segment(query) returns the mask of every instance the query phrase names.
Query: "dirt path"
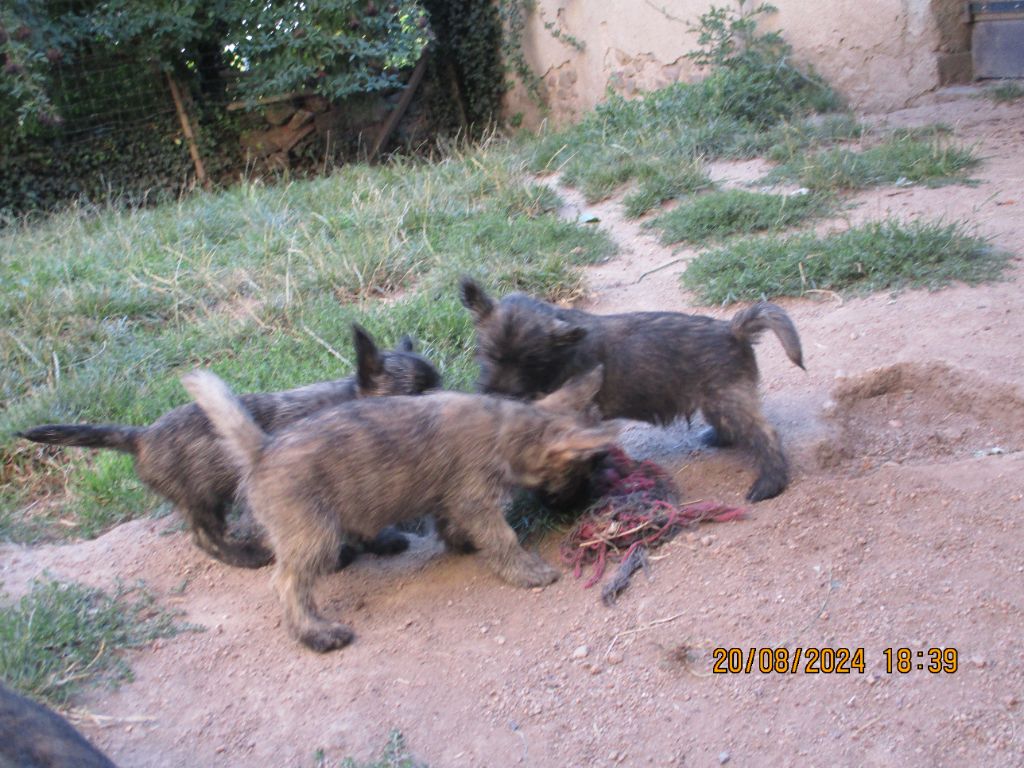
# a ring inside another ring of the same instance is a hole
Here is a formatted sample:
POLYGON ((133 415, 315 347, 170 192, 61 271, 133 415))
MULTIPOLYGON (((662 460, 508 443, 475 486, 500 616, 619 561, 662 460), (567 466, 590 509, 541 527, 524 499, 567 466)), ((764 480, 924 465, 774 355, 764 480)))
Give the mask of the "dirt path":
MULTIPOLYGON (((182 634, 133 655, 136 680, 115 692, 96 688, 84 696, 82 730, 122 766, 312 766, 320 748, 331 765, 343 756, 372 757, 394 727, 402 731, 412 752, 432 766, 777 765, 840 766, 1018 766, 1024 764, 1024 397, 1024 299, 1020 288, 1024 235, 1024 107, 961 97, 885 116, 894 126, 946 122, 984 157, 976 185, 863 193, 846 218, 852 222, 888 215, 971 220, 997 245, 1018 255, 1010 281, 988 286, 859 298, 784 301, 803 337, 808 373, 790 366, 774 338, 759 347, 766 407, 793 457, 796 478, 785 495, 756 505, 748 520, 704 528, 665 547, 649 581, 640 576, 611 610, 569 576, 543 591, 520 591, 501 584, 473 558, 444 555, 433 538, 418 540, 410 554, 390 560, 368 558, 319 584, 325 612, 343 616, 357 630, 357 643, 342 652, 318 657, 286 639, 266 572, 245 572, 213 562, 193 548, 172 517, 131 522, 94 541, 65 546, 0 547, 2 589, 16 595, 41 572, 102 586, 138 578, 208 631, 182 634), (715 648, 769 648, 864 648, 865 674, 711 674, 715 648), (886 674, 884 650, 957 648, 960 666, 953 674, 886 674)), ((691 308, 677 281, 686 261, 637 278, 681 255, 661 246, 612 202, 593 207, 624 250, 618 259, 589 271, 590 307, 595 312, 691 308)), ((631 447, 670 466, 687 495, 740 503, 752 476, 747 459, 730 451, 695 452, 692 433, 683 425, 664 430, 637 427, 630 436, 631 447)), ((717 166, 714 173, 749 179, 748 166, 717 166)), ((551 536, 541 552, 554 562, 558 542, 551 536)), ((728 317, 733 310, 699 310, 728 317)))

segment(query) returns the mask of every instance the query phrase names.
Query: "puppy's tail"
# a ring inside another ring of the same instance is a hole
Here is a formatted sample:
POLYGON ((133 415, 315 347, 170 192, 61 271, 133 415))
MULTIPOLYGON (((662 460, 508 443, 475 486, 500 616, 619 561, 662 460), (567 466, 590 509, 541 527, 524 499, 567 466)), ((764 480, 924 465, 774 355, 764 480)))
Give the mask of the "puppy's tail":
POLYGON ((111 449, 134 455, 138 453, 138 441, 145 428, 118 425, 58 424, 47 424, 16 432, 16 436, 40 443, 68 446, 111 449))
POLYGON ((223 381, 211 372, 198 370, 181 377, 183 384, 210 421, 232 460, 244 475, 248 474, 260 456, 267 436, 252 418, 249 412, 223 381))
POLYGON ((741 311, 734 316, 730 324, 732 333, 737 339, 751 343, 755 342, 760 333, 766 330, 772 330, 780 341, 788 357, 796 365, 804 369, 801 343, 795 327, 788 315, 780 306, 766 302, 760 302, 741 311))

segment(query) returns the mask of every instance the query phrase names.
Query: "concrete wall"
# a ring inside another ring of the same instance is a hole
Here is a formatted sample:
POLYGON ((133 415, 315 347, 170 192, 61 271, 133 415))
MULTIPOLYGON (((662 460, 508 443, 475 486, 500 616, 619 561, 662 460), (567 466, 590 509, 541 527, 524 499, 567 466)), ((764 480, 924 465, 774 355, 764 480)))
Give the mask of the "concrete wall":
MULTIPOLYGON (((557 125, 577 120, 603 98, 608 88, 628 96, 679 81, 694 81, 700 74, 684 54, 696 47, 696 37, 686 28, 712 5, 729 5, 731 0, 538 0, 528 19, 523 46, 528 62, 542 78, 551 110, 549 117, 557 125), (572 36, 585 45, 583 51, 553 36, 552 28, 572 36)), ((793 48, 796 61, 810 64, 859 111, 879 111, 896 108, 939 85, 939 60, 950 51, 950 39, 967 39, 949 32, 962 22, 954 10, 963 6, 958 0, 774 0, 778 13, 760 17, 759 30, 780 30, 793 48)), ((542 116, 520 89, 508 96, 506 115, 522 113, 526 125, 536 125, 542 116)))

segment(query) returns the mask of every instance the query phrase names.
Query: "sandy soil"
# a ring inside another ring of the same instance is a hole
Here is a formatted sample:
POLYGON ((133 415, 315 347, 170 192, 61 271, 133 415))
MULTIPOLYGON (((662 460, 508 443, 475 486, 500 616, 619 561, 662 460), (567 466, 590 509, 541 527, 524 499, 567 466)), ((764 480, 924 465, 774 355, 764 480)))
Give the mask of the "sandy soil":
MULTIPOLYGON (((1017 258, 1008 281, 988 286, 841 299, 833 296, 782 301, 803 336, 807 373, 790 365, 773 337, 758 348, 767 412, 781 433, 796 467, 792 486, 778 498, 754 506, 747 520, 703 527, 661 549, 649 580, 638 575, 613 609, 569 575, 545 590, 521 591, 501 584, 475 559, 444 554, 434 538, 417 539, 411 553, 389 560, 369 557, 319 583, 321 605, 356 628, 357 642, 346 650, 321 657, 287 639, 266 571, 248 572, 216 564, 193 547, 173 516, 127 523, 97 540, 61 546, 0 547, 2 589, 16 596, 41 572, 101 586, 142 578, 160 598, 208 631, 182 634, 130 655, 137 679, 116 691, 95 687, 78 700, 81 730, 122 766, 312 766, 319 748, 332 763, 344 756, 376 756, 393 727, 402 731, 413 754, 433 766, 778 765, 837 766, 1018 766, 1024 764, 1024 400, 1024 297, 1020 289, 1024 235, 1024 104, 998 106, 960 93, 875 119, 897 126, 945 121, 985 159, 974 186, 888 189, 864 193, 839 225, 887 215, 968 220, 1017 258), (864 648, 865 673, 773 674, 751 673, 711 674, 716 649, 864 648), (955 673, 886 673, 884 650, 956 648, 960 663, 955 673)), ((613 201, 593 207, 623 253, 588 274, 588 309, 599 312, 647 309, 694 310, 677 279, 691 254, 664 249, 613 201)), ((753 476, 748 458, 734 451, 698 451, 686 424, 663 430, 638 426, 630 431, 629 447, 670 467, 687 496, 739 503, 753 476)), ((715 166, 716 177, 741 183, 757 176, 759 168, 744 163, 715 166)), ((555 562, 559 537, 551 536, 540 551, 555 562)), ((736 309, 696 310, 727 318, 736 309)))

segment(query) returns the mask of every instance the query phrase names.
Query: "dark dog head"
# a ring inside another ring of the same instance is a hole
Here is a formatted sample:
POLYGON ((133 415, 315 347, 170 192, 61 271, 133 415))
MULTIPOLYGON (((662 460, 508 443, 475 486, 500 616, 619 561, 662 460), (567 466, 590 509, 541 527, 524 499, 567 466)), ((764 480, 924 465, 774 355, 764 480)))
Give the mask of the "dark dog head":
POLYGON ((433 365, 414 351, 414 342, 408 335, 404 336, 394 350, 381 352, 369 334, 359 324, 353 323, 353 335, 357 358, 357 384, 360 397, 369 397, 399 395, 416 395, 441 386, 441 377, 433 365))
POLYGON ((586 373, 575 376, 554 392, 536 401, 532 408, 542 429, 513 453, 523 487, 540 491, 546 498, 557 499, 576 494, 589 475, 589 469, 595 459, 605 454, 614 443, 618 434, 617 424, 602 423, 593 401, 603 382, 603 366, 599 366, 586 373))
POLYGON ((556 307, 521 294, 511 294, 496 303, 471 278, 463 277, 460 284, 462 302, 472 313, 477 337, 477 359, 480 367, 479 390, 486 393, 502 394, 517 398, 530 399, 553 392, 570 374, 573 349, 586 335, 586 329, 560 318, 556 307))

